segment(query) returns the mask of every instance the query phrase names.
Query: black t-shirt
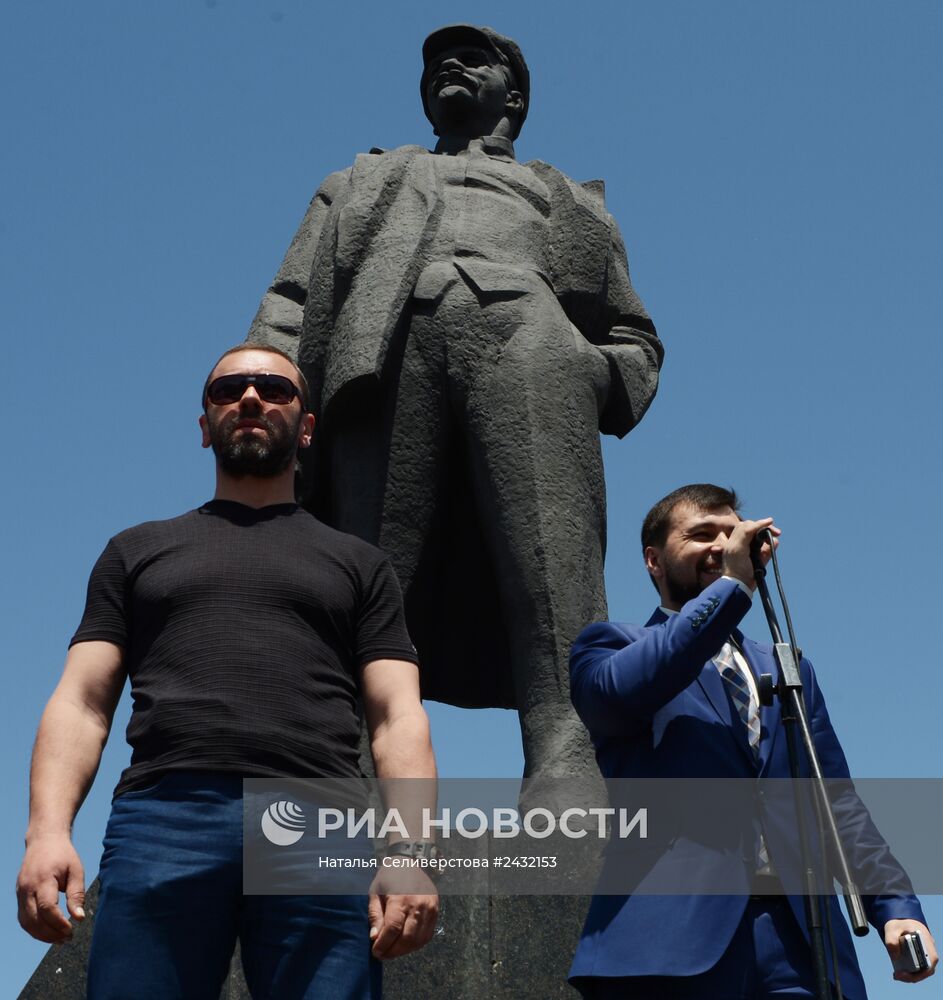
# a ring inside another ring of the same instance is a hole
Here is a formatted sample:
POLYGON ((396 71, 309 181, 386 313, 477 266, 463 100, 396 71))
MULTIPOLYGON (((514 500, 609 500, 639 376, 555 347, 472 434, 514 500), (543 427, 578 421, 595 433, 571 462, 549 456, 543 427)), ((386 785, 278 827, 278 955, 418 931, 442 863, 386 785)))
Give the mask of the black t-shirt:
POLYGON ((374 659, 417 660, 406 629, 399 586, 386 556, 367 543, 327 527, 293 503, 256 509, 230 501, 213 500, 200 508, 170 520, 145 523, 114 536, 92 571, 84 617, 71 643, 103 639, 124 648, 134 708, 127 735, 133 756, 116 789, 116 795, 151 784, 162 773, 177 770, 223 771, 258 777, 287 775, 294 777, 358 776, 359 668, 374 659))

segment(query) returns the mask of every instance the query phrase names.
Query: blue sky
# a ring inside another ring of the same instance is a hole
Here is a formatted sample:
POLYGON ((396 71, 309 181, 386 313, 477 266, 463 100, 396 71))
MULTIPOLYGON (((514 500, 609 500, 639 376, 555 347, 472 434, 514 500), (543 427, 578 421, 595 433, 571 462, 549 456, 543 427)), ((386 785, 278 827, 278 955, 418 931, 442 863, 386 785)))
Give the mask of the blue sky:
MULTIPOLYGON (((517 148, 520 159, 543 158, 579 180, 601 177, 628 247, 633 279, 667 346, 662 388, 645 422, 624 442, 606 441, 610 528, 607 573, 612 618, 633 621, 648 616, 655 596, 639 562, 637 528, 650 503, 682 482, 708 480, 737 485, 750 515, 774 514, 783 529, 782 566, 801 643, 814 662, 855 776, 940 778, 938 613, 941 546, 936 509, 942 486, 938 426, 943 285, 938 276, 943 218, 940 181, 943 12, 937 4, 696 2, 498 3, 317 4, 300 0, 99 0, 89 4, 7 3, 0 49, 4 141, 0 147, 0 247, 8 398, 15 421, 7 430, 3 599, 9 689, 1 770, 5 792, 0 848, 9 887, 20 862, 31 738, 82 610, 88 571, 110 535, 141 520, 171 516, 202 503, 212 492, 212 462, 198 446, 199 388, 219 352, 241 339, 318 182, 369 147, 432 142, 418 97, 421 40, 435 26, 461 20, 490 24, 520 40, 532 72, 531 113, 517 148)), ((446 775, 513 776, 521 769, 515 716, 506 712, 467 713, 430 706, 441 769, 446 775)), ((123 703, 96 785, 76 824, 76 841, 91 876, 95 873, 111 790, 126 759, 123 703)), ((21 986, 45 950, 16 927, 11 890, 0 938, 5 995, 21 986)), ((874 933, 860 945, 873 998, 900 995, 874 933)), ((943 925, 943 901, 926 899, 931 924, 943 925)), ((747 628, 762 638, 766 627, 754 609, 747 628)))

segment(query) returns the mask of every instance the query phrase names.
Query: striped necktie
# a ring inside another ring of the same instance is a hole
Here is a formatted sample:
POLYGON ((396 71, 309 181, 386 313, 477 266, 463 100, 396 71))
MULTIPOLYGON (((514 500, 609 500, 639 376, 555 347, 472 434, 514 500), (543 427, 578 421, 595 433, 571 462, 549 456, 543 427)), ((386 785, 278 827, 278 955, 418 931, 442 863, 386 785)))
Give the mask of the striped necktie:
POLYGON ((759 760, 759 748, 761 729, 759 706, 736 655, 733 643, 728 640, 714 658, 714 662, 726 685, 729 694, 741 720, 747 729, 748 740, 755 759, 759 760))
MULTIPOLYGON (((743 667, 741 665, 734 639, 726 642, 714 658, 714 662, 724 681, 733 703, 747 731, 748 739, 755 761, 759 761, 759 747, 761 732, 761 726, 758 703, 743 671, 749 668, 742 653, 743 667)), ((758 874, 774 874, 765 840, 761 832, 758 847, 758 874)))

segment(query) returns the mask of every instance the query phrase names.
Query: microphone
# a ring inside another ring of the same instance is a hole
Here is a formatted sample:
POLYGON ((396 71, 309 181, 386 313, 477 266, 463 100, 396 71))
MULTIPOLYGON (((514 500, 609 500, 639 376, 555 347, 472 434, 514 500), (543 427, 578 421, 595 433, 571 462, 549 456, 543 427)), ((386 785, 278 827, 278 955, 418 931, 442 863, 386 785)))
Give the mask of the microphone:
POLYGON ((772 547, 773 541, 769 528, 764 528, 757 532, 752 541, 750 547, 750 552, 751 560, 754 572, 754 577, 758 580, 766 576, 766 569, 762 561, 761 554, 761 550, 764 543, 768 541, 772 547))

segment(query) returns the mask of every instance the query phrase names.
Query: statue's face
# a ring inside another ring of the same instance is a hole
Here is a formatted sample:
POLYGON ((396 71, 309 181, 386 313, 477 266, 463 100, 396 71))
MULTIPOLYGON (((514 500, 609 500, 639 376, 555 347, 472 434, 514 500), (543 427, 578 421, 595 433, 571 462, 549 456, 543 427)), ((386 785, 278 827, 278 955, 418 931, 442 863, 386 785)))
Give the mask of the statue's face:
POLYGON ((455 121, 480 120, 484 123, 496 122, 508 111, 520 107, 511 99, 520 95, 510 89, 507 70, 496 54, 488 49, 469 44, 456 46, 443 50, 428 65, 426 98, 430 113, 440 133, 455 121))

